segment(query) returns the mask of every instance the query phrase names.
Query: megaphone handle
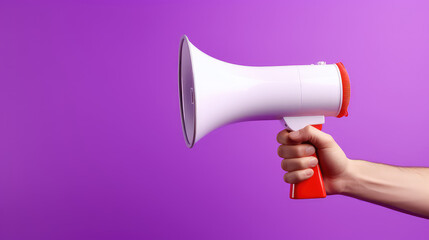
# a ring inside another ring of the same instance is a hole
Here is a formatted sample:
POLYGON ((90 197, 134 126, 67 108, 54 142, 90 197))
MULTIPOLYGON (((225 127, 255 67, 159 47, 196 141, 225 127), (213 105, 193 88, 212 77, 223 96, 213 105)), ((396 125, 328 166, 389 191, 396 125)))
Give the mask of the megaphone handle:
MULTIPOLYGON (((326 198, 326 193, 322 176, 319 164, 311 169, 313 169, 314 173, 312 177, 299 183, 295 184, 291 184, 290 189, 290 199, 301 199, 322 198, 326 198)), ((322 125, 312 125, 320 130, 322 129, 322 125)), ((317 149, 316 153, 312 155, 317 158, 317 149)))

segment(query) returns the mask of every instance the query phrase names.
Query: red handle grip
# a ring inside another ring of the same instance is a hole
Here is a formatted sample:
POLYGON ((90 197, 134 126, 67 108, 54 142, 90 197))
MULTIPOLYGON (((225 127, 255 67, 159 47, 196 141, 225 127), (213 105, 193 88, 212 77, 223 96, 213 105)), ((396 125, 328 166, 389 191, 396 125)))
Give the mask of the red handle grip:
MULTIPOLYGON (((326 193, 322 176, 320 169, 319 164, 317 166, 312 168, 314 172, 313 176, 310 178, 299 183, 295 184, 291 184, 290 191, 290 198, 293 199, 303 199, 320 198, 324 198, 326 197, 326 193)), ((320 130, 321 130, 322 126, 323 125, 312 125, 320 130)), ((316 157, 317 157, 317 154, 312 155, 316 157)))

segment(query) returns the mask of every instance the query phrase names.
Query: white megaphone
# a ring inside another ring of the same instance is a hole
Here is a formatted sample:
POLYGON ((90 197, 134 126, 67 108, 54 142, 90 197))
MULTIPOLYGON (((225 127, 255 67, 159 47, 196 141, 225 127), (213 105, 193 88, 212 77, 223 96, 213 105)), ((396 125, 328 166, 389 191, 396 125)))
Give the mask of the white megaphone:
MULTIPOLYGON (((195 47, 184 35, 180 41, 179 60, 179 94, 181 110, 182 127, 187 147, 191 147, 204 136, 213 130, 224 125, 235 122, 254 120, 282 120, 289 130, 296 131, 308 125, 312 125, 321 129, 325 116, 341 117, 346 116, 350 97, 350 85, 348 75, 342 63, 330 64, 319 62, 315 65, 279 66, 254 67, 231 64, 212 58, 195 47)), ((311 178, 300 183, 291 185, 290 197, 297 199, 326 197, 323 181, 319 166, 317 165, 311 178)))

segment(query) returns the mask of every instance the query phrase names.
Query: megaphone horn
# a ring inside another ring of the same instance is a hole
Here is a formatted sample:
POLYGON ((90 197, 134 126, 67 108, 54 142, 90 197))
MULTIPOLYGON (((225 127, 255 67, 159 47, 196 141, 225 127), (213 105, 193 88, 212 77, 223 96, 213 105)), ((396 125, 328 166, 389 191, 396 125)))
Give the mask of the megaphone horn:
MULTIPOLYGON (((179 58, 179 94, 182 124, 186 145, 191 148, 194 144, 211 131, 228 123, 256 120, 283 120, 287 129, 295 131, 309 125, 315 125, 321 127, 325 120, 325 116, 331 116, 338 117, 347 116, 347 109, 350 98, 350 85, 348 75, 342 63, 330 64, 319 62, 315 65, 275 66, 255 67, 238 65, 224 62, 211 57, 196 48, 187 37, 183 36, 180 43, 179 58)), ((291 186, 291 198, 306 198, 325 197, 326 195, 319 167, 314 168, 315 173, 312 178, 291 186)))

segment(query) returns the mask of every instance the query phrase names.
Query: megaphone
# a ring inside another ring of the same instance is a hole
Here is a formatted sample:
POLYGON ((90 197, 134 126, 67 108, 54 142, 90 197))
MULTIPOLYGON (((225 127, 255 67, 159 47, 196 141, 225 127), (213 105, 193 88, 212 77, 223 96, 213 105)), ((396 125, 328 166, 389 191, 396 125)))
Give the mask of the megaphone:
MULTIPOLYGON (((328 64, 324 62, 308 65, 255 67, 238 65, 224 62, 207 55, 195 47, 185 35, 181 38, 179 53, 179 93, 182 127, 186 145, 190 148, 203 137, 213 130, 227 124, 236 122, 258 120, 281 120, 287 129, 294 131, 301 129, 308 125, 312 125, 321 129, 321 125, 325 122, 325 116, 341 117, 349 115, 347 110, 350 98, 350 88, 349 77, 342 63, 328 64)), ((311 178, 297 184, 291 184, 290 198, 294 199, 317 198, 327 197, 319 165, 313 168, 314 174, 311 178)))

